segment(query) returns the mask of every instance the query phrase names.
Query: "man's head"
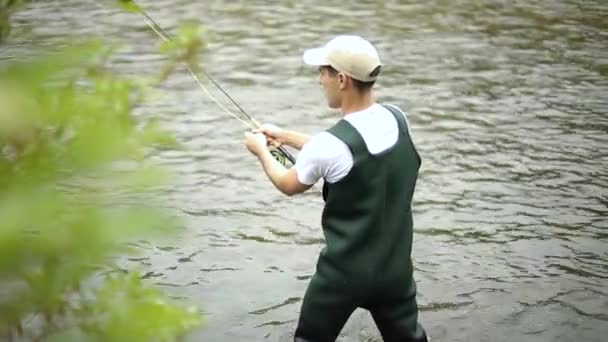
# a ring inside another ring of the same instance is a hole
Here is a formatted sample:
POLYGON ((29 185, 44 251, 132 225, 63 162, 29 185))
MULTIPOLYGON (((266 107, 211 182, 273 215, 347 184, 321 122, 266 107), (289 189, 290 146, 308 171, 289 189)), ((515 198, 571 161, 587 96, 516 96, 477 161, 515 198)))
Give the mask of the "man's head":
POLYGON ((319 82, 323 87, 330 108, 341 108, 343 96, 360 96, 370 91, 381 70, 381 64, 377 50, 370 42, 361 37, 352 35, 341 35, 328 42, 325 46, 305 51, 303 58, 306 64, 319 66, 319 82))

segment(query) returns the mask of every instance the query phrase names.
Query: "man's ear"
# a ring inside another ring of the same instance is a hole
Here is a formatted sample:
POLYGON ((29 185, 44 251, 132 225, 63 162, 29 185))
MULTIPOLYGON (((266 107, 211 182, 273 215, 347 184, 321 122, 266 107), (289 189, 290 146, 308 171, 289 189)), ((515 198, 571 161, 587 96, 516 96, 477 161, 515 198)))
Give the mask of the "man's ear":
POLYGON ((344 74, 340 72, 339 74, 338 72, 338 80, 340 89, 345 89, 347 80, 348 77, 344 74))

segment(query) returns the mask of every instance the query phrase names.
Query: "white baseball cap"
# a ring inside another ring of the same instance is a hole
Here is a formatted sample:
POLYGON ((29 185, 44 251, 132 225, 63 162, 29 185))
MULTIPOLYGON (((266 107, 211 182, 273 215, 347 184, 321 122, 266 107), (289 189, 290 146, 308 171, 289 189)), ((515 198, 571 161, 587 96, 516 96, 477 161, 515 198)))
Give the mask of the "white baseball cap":
POLYGON ((353 78, 363 82, 370 82, 376 80, 381 68, 381 64, 378 53, 374 46, 368 41, 360 36, 352 35, 340 35, 331 40, 323 47, 306 50, 303 55, 304 63, 317 66, 328 65, 339 71, 344 73, 353 78))

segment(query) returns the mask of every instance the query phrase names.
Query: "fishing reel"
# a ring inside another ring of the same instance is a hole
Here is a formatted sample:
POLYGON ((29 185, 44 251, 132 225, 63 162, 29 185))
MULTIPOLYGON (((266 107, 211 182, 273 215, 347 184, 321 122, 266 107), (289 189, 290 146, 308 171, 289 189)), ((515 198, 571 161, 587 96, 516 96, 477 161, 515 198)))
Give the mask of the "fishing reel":
POLYGON ((274 159, 284 166, 286 166, 287 162, 287 160, 284 154, 281 153, 277 148, 273 147, 271 149, 270 147, 270 152, 274 159))

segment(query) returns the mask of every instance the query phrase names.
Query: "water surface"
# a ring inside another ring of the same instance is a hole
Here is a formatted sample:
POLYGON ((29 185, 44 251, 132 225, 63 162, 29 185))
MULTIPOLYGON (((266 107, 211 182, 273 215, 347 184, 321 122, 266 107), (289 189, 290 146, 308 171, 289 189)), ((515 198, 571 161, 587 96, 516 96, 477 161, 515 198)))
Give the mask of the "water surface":
MULTIPOLYGON (((301 65, 301 53, 343 32, 365 35, 377 45, 385 66, 377 88, 379 101, 392 102, 407 110, 423 165, 415 198, 415 239, 414 254, 422 323, 435 341, 604 341, 608 328, 608 4, 603 0, 470 1, 272 1, 198 1, 163 0, 142 2, 149 14, 170 32, 180 19, 197 20, 208 27, 209 46, 200 56, 202 64, 255 118, 310 133, 325 129, 339 118, 325 107, 314 70, 301 65)), ((256 162, 242 146, 243 125, 226 115, 198 89, 185 71, 175 74, 161 89, 163 96, 137 111, 142 116, 157 115, 188 150, 159 152, 149 157, 169 167, 176 175, 173 186, 166 190, 172 207, 187 223, 174 239, 137 242, 141 256, 125 262, 125 267, 142 269, 146 279, 166 289, 172 295, 200 306, 206 324, 190 336, 190 341, 268 341, 288 340, 296 322, 301 300, 323 243, 320 221, 322 205, 318 186, 305 195, 286 198, 273 189, 256 162)), ((90 34, 123 45, 111 65, 126 75, 152 74, 165 62, 158 52, 158 41, 138 15, 121 12, 98 1, 71 0, 62 2, 38 2, 15 16, 16 32, 31 26, 31 33, 14 37, 0 49, 2 59, 29 54, 36 48, 49 48, 90 34)), ((340 341, 382 341, 368 313, 357 311, 346 325, 340 341)))

